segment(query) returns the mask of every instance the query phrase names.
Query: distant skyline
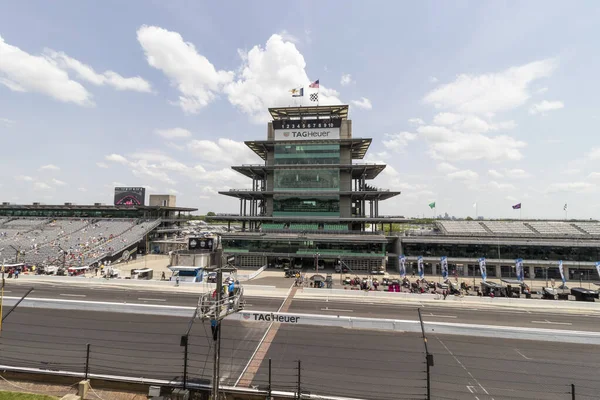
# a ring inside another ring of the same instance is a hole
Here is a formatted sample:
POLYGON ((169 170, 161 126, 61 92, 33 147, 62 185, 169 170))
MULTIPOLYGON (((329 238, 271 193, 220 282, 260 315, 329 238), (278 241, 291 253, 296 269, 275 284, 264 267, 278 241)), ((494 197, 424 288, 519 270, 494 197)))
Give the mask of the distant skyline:
POLYGON ((33 1, 0 4, 0 134, 4 150, 0 159, 0 200, 15 203, 112 203, 114 186, 145 186, 148 194, 176 194, 178 205, 198 208, 202 212, 237 212, 238 201, 216 194, 220 190, 250 187, 250 180, 231 170, 230 165, 262 162, 242 142, 266 137, 267 107, 311 104, 308 95, 294 99, 288 91, 320 79, 320 104, 349 104, 354 136, 374 138, 365 162, 383 162, 389 165, 372 185, 403 193, 380 204, 380 214, 412 216, 434 215, 427 204, 436 201, 436 213, 475 218, 473 203, 485 218, 564 219, 564 204, 568 204, 568 218, 590 219, 599 217, 600 143, 595 134, 600 126, 600 83, 595 77, 600 66, 596 37, 600 37, 600 4, 588 0, 569 3, 554 1, 502 2, 485 1, 363 2, 349 0, 343 8, 332 2, 236 2, 228 7, 209 2, 114 1, 73 3, 33 1), (511 207, 522 202, 521 212, 511 207))

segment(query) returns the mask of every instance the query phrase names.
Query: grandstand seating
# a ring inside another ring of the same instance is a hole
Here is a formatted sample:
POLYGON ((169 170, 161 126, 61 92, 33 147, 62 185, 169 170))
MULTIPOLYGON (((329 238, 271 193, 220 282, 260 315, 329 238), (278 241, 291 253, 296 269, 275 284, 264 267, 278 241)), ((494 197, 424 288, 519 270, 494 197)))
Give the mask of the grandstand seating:
POLYGON ((539 233, 543 235, 583 235, 584 233, 568 223, 555 221, 532 221, 527 223, 529 226, 539 233))
POLYGON ((584 237, 588 235, 596 236, 600 236, 600 222, 583 222, 551 221, 496 221, 488 220, 486 221, 439 221, 437 224, 443 234, 463 236, 486 236, 484 235, 539 237, 562 237, 567 236, 580 237, 584 237))
POLYGON ((537 233, 527 226, 524 222, 520 221, 485 221, 484 223, 487 228, 494 234, 522 235, 533 235, 537 233))
POLYGON ((600 235, 600 222, 577 222, 572 224, 573 225, 581 230, 582 230, 591 235, 600 235))
POLYGON ((109 254, 116 254, 140 240, 150 231, 160 224, 160 220, 147 221, 139 223, 134 219, 89 220, 68 219, 51 221, 46 219, 30 219, 13 219, 0 225, 0 247, 12 246, 21 252, 19 261, 34 264, 51 264, 62 263, 63 257, 63 250, 68 253, 65 258, 66 264, 89 264, 95 262, 109 254))
POLYGON ((482 225, 477 221, 442 221, 440 223, 448 234, 486 234, 488 233, 482 225))

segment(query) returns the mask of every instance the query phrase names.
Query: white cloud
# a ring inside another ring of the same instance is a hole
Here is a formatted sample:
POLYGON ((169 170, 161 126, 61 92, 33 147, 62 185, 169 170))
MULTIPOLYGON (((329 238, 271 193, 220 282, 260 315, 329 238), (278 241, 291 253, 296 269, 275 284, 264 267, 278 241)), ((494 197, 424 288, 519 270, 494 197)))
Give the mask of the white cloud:
POLYGON ((600 181, 600 172, 591 172, 587 177, 587 179, 595 181, 600 181))
MULTIPOLYGON (((306 63, 303 55, 299 52, 294 43, 287 41, 280 35, 274 34, 267 41, 265 47, 255 46, 242 57, 242 63, 235 81, 226 85, 224 90, 232 104, 251 117, 254 122, 263 123, 270 119, 266 111, 268 107, 285 106, 290 105, 292 100, 289 90, 300 86, 307 87, 311 81, 305 71, 306 63)), ((319 102, 322 105, 341 104, 336 91, 320 85, 319 102)), ((301 98, 296 98, 300 105, 312 105, 307 94, 308 89, 305 89, 305 96, 301 98)))
POLYGON ((30 182, 34 181, 34 178, 30 176, 22 175, 18 175, 20 176, 15 176, 15 179, 21 181, 26 181, 30 182))
POLYGON ((457 171, 446 174, 448 178, 453 179, 465 181, 473 181, 478 179, 479 175, 475 172, 471 170, 459 170, 461 171, 457 171))
POLYGON ((52 164, 48 164, 43 166, 42 166, 38 169, 41 171, 57 171, 61 169, 57 166, 52 164))
POLYGON ((0 35, 0 83, 14 91, 23 92, 36 92, 46 95, 63 102, 71 102, 83 106, 93 106, 92 95, 79 83, 70 79, 67 73, 45 57, 32 55, 14 46, 7 44, 0 35))
POLYGON ((58 186, 62 186, 66 185, 66 182, 53 178, 51 181, 52 181, 52 183, 58 186))
POLYGON ((168 193, 172 195, 176 195, 180 194, 180 192, 173 188, 169 188, 167 191, 168 193))
POLYGON ((600 147, 594 147, 596 148, 592 148, 586 155, 586 158, 590 160, 596 160, 600 159, 600 147))
POLYGON ((142 92, 151 92, 151 85, 145 80, 138 76, 136 77, 126 78, 115 72, 108 70, 101 74, 95 72, 93 68, 69 56, 63 52, 58 52, 47 48, 45 55, 62 69, 66 69, 74 71, 80 78, 97 86, 110 86, 118 90, 128 90, 142 92))
POLYGON ((109 165, 103 162, 96 162, 96 165, 100 168, 109 168, 109 165))
POLYGON ((87 189, 83 187, 79 187, 78 190, 80 192, 87 192, 87 189))
POLYGON ((4 125, 6 127, 12 127, 16 122, 16 121, 6 118, 0 118, 0 125, 4 125))
POLYGON ((576 168, 571 168, 569 169, 561 170, 561 173, 567 175, 571 175, 578 174, 582 171, 580 169, 576 168))
POLYGON ((164 138, 171 139, 187 138, 192 136, 191 132, 189 130, 181 128, 174 128, 170 129, 159 129, 155 130, 155 133, 160 136, 164 138))
POLYGON ((185 145, 177 144, 172 142, 168 142, 167 144, 166 142, 166 146, 176 150, 180 151, 184 150, 186 146, 185 145))
POLYGON ((564 103, 560 101, 551 101, 543 100, 542 102, 532 105, 529 111, 529 113, 534 115, 539 113, 543 115, 550 111, 564 108, 564 103))
POLYGON ((362 97, 361 100, 352 100, 351 102, 356 106, 362 109, 371 110, 372 108, 372 104, 370 100, 368 98, 362 97))
POLYGON ((343 86, 346 86, 352 83, 353 82, 350 74, 343 74, 341 78, 340 84, 343 86))
POLYGON ((516 202, 517 200, 517 198, 513 196, 507 195, 509 196, 505 196, 505 199, 512 202, 516 202))
POLYGON ((196 113, 215 99, 224 86, 232 81, 234 72, 217 70, 209 60, 198 52, 192 43, 185 42, 180 34, 158 27, 144 25, 137 30, 137 38, 144 51, 149 65, 163 72, 170 80, 172 85, 179 89, 180 95, 177 103, 187 113, 196 113))
POLYGON ((448 173, 453 172, 458 170, 458 168, 449 163, 445 162, 441 162, 443 163, 438 164, 436 168, 439 172, 446 173, 448 173))
POLYGON ((433 76, 429 77, 429 82, 433 84, 438 82, 439 81, 437 77, 433 76))
POLYGON ((504 175, 496 170, 492 169, 490 169, 489 171, 488 169, 488 174, 494 178, 503 178, 504 175))
POLYGON ((225 165, 257 163, 261 162, 257 155, 248 148, 244 143, 224 138, 219 138, 216 142, 209 140, 193 140, 188 143, 188 149, 201 159, 221 165, 225 165))
POLYGON ((47 184, 43 182, 34 182, 34 190, 48 190, 52 188, 47 184))
POLYGON ((528 178, 532 176, 531 175, 522 169, 508 169, 504 171, 507 178, 520 179, 528 178))
POLYGON ((511 191, 516 190, 516 188, 513 184, 507 183, 500 183, 496 181, 490 181, 487 186, 489 188, 493 190, 504 191, 511 191))
POLYGON ((414 140, 418 137, 416 134, 408 132, 399 132, 401 133, 389 134, 385 134, 385 139, 383 141, 384 146, 390 150, 397 152, 403 152, 406 147, 408 146, 409 142, 414 140))
POLYGON ((105 156, 105 158, 108 161, 114 162, 122 164, 126 164, 128 161, 126 158, 118 154, 112 154, 105 156))
POLYGON ((423 100, 426 104, 432 104, 437 108, 454 110, 462 113, 475 114, 486 114, 509 110, 523 105, 530 98, 529 85, 536 80, 550 76, 556 68, 556 63, 552 58, 529 63, 518 67, 512 67, 500 72, 477 75, 460 74, 453 82, 441 85, 427 94, 423 100))
POLYGON ((594 191, 597 187, 597 185, 587 182, 569 182, 565 183, 554 183, 549 185, 547 189, 547 193, 567 192, 584 193, 588 193, 594 191))
POLYGON ((423 125, 425 122, 420 118, 411 118, 407 121, 411 124, 416 126, 421 125, 423 125))
POLYGON ((539 89, 535 92, 538 94, 542 94, 547 92, 548 91, 548 87, 543 87, 539 89))
POLYGON ((485 120, 477 116, 471 115, 459 114, 448 112, 438 113, 435 117, 432 124, 451 127, 452 129, 467 133, 485 133, 489 131, 494 131, 504 129, 512 129, 516 127, 516 123, 513 121, 504 121, 496 123, 485 120))
POLYGON ((430 153, 435 159, 462 160, 474 160, 483 159, 491 161, 520 160, 522 156, 520 149, 526 146, 526 143, 505 135, 500 135, 492 137, 488 137, 480 134, 467 134, 462 132, 454 131, 445 127, 437 126, 422 126, 416 129, 421 134, 430 142, 430 153))

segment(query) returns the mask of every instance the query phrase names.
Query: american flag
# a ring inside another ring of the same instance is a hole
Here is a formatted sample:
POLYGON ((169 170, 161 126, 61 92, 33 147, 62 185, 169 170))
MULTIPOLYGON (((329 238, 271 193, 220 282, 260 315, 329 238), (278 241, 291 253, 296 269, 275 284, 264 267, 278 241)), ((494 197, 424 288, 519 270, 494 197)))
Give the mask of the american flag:
POLYGON ((319 80, 317 80, 315 81, 309 85, 309 88, 319 88, 319 80))

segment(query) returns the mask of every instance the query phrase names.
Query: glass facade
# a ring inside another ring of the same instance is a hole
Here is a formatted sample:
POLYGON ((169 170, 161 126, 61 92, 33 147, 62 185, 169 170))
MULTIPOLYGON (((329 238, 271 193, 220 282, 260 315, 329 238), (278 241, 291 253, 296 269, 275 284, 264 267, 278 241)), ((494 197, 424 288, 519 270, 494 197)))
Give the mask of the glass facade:
POLYGON ((323 190, 324 191, 339 190, 340 173, 338 169, 288 169, 284 170, 274 170, 274 191, 304 191, 308 190, 317 191, 323 190))
POLYGON ((379 257, 385 256, 385 244, 379 243, 359 243, 337 242, 321 242, 306 240, 283 240, 277 241, 273 239, 267 240, 235 239, 224 238, 222 240, 223 251, 232 253, 249 252, 269 254, 270 253, 282 253, 304 255, 310 255, 318 252, 322 256, 330 255, 332 256, 351 255, 379 257))
POLYGON ((275 165, 304 164, 339 164, 340 160, 340 144, 279 144, 275 146, 274 153, 275 165))
POLYGON ((339 203, 339 196, 309 197, 300 196, 295 197, 276 195, 275 194, 273 202, 273 216, 340 216, 339 203))
POLYGON ((535 246, 531 244, 522 245, 470 244, 417 243, 403 243, 404 254, 408 256, 418 256, 420 255, 430 257, 434 256, 438 257, 445 256, 459 258, 477 258, 484 257, 492 259, 511 259, 522 258, 526 260, 541 260, 556 261, 560 260, 579 261, 596 261, 600 260, 600 248, 596 247, 577 247, 555 246, 550 245, 546 246, 535 246))

